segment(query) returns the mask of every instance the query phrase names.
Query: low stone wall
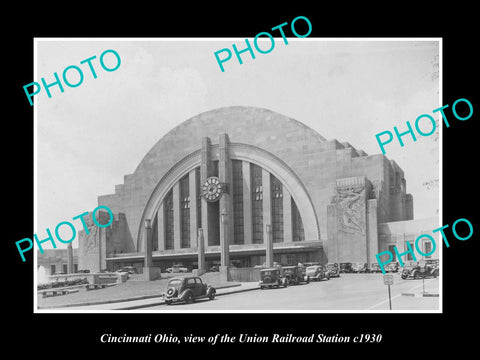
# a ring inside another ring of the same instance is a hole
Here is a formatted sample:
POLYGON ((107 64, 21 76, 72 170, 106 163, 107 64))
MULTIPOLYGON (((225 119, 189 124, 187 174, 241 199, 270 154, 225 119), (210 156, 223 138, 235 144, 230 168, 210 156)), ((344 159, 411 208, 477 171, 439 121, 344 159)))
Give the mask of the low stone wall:
POLYGON ((260 269, 256 268, 230 268, 228 269, 229 273, 229 281, 244 282, 256 282, 260 280, 260 269))
POLYGON ((81 279, 86 278, 90 284, 102 284, 119 283, 127 281, 128 277, 128 273, 76 273, 72 274, 54 275, 49 276, 50 282, 72 280, 77 279, 81 279))

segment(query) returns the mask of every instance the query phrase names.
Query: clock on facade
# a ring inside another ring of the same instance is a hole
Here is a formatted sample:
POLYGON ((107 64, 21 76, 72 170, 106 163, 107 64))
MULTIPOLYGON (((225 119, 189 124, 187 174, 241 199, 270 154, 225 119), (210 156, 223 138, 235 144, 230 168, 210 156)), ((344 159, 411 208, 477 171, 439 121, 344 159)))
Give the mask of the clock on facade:
POLYGON ((218 177, 212 176, 214 177, 209 177, 205 182, 202 187, 202 194, 206 199, 208 201, 213 202, 218 200, 221 196, 225 189, 224 190, 223 184, 219 181, 218 177))

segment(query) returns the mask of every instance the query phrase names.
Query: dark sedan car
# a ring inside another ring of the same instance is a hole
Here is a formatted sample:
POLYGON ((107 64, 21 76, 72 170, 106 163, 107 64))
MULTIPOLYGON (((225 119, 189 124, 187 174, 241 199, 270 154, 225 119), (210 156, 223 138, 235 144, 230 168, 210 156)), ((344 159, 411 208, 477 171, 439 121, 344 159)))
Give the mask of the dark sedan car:
POLYGON ((327 269, 327 273, 330 278, 333 277, 340 277, 340 269, 338 264, 336 263, 327 263, 326 267, 327 269))
POLYGON ((313 281, 319 281, 324 279, 328 281, 330 277, 328 271, 325 266, 321 265, 313 265, 315 266, 310 266, 306 268, 306 275, 313 281))
POLYGON ((350 262, 343 262, 341 263, 340 264, 340 272, 343 273, 349 273, 353 272, 352 265, 352 263, 350 262))
POLYGON ((175 277, 169 280, 166 291, 163 296, 167 305, 169 305, 173 302, 184 301, 187 303, 192 303, 196 301, 196 299, 203 298, 209 298, 210 300, 214 299, 216 292, 215 288, 204 283, 200 277, 192 276, 185 277, 175 277))

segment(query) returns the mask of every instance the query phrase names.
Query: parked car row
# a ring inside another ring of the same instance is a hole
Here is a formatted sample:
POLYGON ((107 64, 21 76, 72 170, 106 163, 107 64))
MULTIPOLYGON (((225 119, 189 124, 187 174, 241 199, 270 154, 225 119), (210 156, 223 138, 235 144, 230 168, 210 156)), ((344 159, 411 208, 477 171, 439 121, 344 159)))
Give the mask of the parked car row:
MULTIPOLYGON (((344 262, 340 264, 340 272, 343 273, 382 273, 381 269, 378 263, 372 263, 370 267, 368 267, 368 264, 363 262, 352 263, 350 262, 344 262)), ((399 267, 399 262, 392 262, 387 264, 384 268, 385 272, 397 272, 399 267)))
MULTIPOLYGON (((404 279, 415 279, 429 277, 437 277, 439 274, 439 259, 427 259, 425 260, 404 262, 403 268, 401 268, 399 262, 390 262, 384 266, 384 271, 387 273, 395 273, 399 272, 403 280, 404 279)), ((345 263, 340 263, 340 272, 345 273, 383 273, 378 263, 373 263, 369 269, 366 263, 351 263, 347 262, 345 263)))
POLYGON ((430 260, 413 261, 406 263, 403 268, 401 272, 401 279, 419 279, 424 278, 431 277, 435 278, 439 276, 439 267, 438 260, 432 260, 428 259, 430 260))
POLYGON ((330 263, 325 266, 319 263, 307 263, 305 264, 282 266, 275 263, 273 267, 269 268, 262 267, 260 271, 260 278, 259 285, 261 289, 277 287, 276 288, 305 283, 307 284, 311 281, 315 281, 328 280, 332 277, 339 277, 340 275, 338 264, 334 263, 330 263))
MULTIPOLYGON (((369 269, 366 263, 357 263, 353 265, 352 263, 329 263, 325 266, 318 263, 308 263, 290 266, 282 266, 275 263, 273 267, 267 268, 263 266, 260 270, 260 278, 259 285, 261 289, 285 287, 303 283, 307 284, 311 281, 315 281, 328 280, 332 277, 339 277, 341 272, 381 272, 379 265, 375 262, 369 269)), ((201 278, 197 276, 178 276, 170 279, 167 286, 167 289, 163 295, 166 304, 169 305, 175 302, 183 301, 187 303, 192 303, 201 298, 206 298, 213 300, 216 294, 216 288, 203 282, 201 278)), ((437 277, 439 273, 439 267, 438 260, 423 260, 406 263, 401 272, 402 279, 414 279, 430 277, 437 277)), ((398 263, 394 263, 388 268, 391 273, 398 271, 398 263)), ((131 272, 133 267, 124 267, 122 270, 131 272)), ((175 272, 182 272, 179 268, 175 272)))

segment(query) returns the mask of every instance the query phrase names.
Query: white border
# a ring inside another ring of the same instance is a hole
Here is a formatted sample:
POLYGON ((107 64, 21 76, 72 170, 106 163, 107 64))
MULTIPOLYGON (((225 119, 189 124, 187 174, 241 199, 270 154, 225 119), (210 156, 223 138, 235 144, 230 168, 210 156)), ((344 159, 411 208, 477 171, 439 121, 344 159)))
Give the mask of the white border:
MULTIPOLYGON (((149 313, 161 314, 188 313, 192 314, 203 313, 237 313, 268 314, 275 313, 279 314, 292 313, 300 314, 335 313, 352 313, 356 314, 371 313, 394 314, 399 313, 418 314, 432 313, 443 314, 443 247, 440 239, 437 245, 439 252, 440 265, 439 288, 439 310, 433 310, 165 310, 84 310, 63 308, 55 309, 38 309, 37 298, 37 249, 33 245, 33 267, 34 277, 33 286, 34 306, 33 313, 103 313, 116 314, 149 313)), ((333 41, 339 42, 344 41, 369 41, 373 42, 418 41, 437 41, 439 45, 439 106, 443 106, 443 37, 418 37, 410 38, 406 37, 348 38, 316 38, 312 37, 300 38, 287 37, 288 41, 320 41, 324 42, 333 41)), ((66 38, 61 37, 57 38, 33 38, 34 44, 34 79, 38 79, 37 64, 38 64, 37 49, 38 42, 45 41, 149 41, 231 41, 244 41, 246 38, 233 37, 217 38, 102 38, 66 38)), ((34 122, 34 232, 37 228, 37 170, 37 132, 38 116, 37 109, 38 97, 33 104, 34 122)), ((439 227, 442 227, 443 211, 442 203, 443 183, 442 173, 443 169, 443 128, 441 114, 439 124, 439 227)), ((282 37, 274 37, 276 41, 280 41, 282 37)), ((263 38, 259 40, 268 40, 263 38)))

